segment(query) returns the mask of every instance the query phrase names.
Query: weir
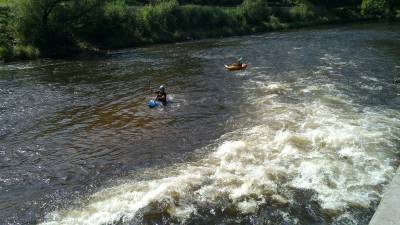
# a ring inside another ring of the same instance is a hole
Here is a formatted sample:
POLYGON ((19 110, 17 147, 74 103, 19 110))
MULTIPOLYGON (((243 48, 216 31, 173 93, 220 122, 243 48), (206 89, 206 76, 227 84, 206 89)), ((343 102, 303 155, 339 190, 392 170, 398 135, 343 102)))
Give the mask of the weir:
MULTIPOLYGON (((384 193, 383 197, 378 207, 369 224, 370 225, 396 225, 400 224, 400 166, 391 183, 387 188, 384 193)), ((396 66, 396 73, 394 77, 394 84, 400 84, 400 66, 396 66)))
POLYGON ((383 197, 374 215, 369 224, 370 225, 400 225, 400 167, 399 167, 396 174, 393 179, 391 183, 387 188, 384 193, 383 197))

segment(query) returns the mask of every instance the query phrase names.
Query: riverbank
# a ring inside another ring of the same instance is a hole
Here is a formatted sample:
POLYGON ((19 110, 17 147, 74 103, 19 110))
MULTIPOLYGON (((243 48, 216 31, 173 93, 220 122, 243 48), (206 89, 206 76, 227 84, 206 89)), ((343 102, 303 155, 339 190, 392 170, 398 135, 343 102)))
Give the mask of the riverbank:
POLYGON ((400 16, 399 10, 383 15, 364 15, 360 6, 324 7, 302 3, 285 6, 271 6, 262 1, 251 1, 247 0, 239 5, 227 7, 204 5, 185 4, 181 5, 176 1, 164 1, 155 5, 144 5, 136 6, 128 5, 123 1, 111 1, 104 5, 86 5, 58 8, 54 5, 35 7, 35 3, 16 7, 11 4, 0 6, 5 16, 0 22, 3 30, 0 39, 0 59, 6 61, 30 59, 40 57, 63 57, 77 54, 83 52, 97 52, 114 49, 136 47, 153 44, 178 42, 208 38, 215 38, 307 27, 320 25, 339 24, 371 20, 380 21, 389 19, 397 21, 400 16))

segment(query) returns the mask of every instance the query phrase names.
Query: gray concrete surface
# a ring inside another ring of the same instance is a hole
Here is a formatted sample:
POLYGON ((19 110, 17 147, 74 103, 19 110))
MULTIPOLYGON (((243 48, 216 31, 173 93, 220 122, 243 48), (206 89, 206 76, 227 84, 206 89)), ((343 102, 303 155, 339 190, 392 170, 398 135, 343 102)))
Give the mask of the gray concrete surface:
POLYGON ((381 201, 374 215, 369 224, 370 225, 400 225, 400 166, 395 176, 389 186, 385 190, 381 201))

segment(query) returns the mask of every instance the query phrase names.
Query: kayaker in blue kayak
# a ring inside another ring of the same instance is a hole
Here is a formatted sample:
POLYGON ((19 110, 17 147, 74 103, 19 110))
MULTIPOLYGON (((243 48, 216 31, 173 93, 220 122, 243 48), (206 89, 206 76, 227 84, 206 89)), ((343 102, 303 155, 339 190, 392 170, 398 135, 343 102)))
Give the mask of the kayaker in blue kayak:
POLYGON ((158 91, 155 92, 157 95, 155 99, 155 100, 160 102, 165 106, 167 103, 167 94, 165 90, 165 86, 163 85, 161 85, 158 91))

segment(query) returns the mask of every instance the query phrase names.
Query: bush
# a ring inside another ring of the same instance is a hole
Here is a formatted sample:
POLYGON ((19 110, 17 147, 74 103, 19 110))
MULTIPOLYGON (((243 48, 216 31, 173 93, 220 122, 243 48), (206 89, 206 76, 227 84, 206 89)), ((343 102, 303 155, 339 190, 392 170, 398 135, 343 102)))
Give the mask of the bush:
POLYGON ((87 26, 87 19, 90 18, 95 19, 105 2, 105 0, 87 0, 83 1, 79 0, 26 0, 22 1, 18 1, 19 18, 17 18, 18 24, 18 32, 22 43, 34 46, 40 49, 42 54, 49 56, 70 54, 79 50, 76 29, 81 29, 87 26))
POLYGON ((201 29, 212 29, 219 28, 225 26, 229 24, 228 14, 223 11, 220 7, 203 6, 193 5, 181 6, 179 12, 179 28, 184 30, 201 29))
POLYGON ((338 19, 346 21, 352 21, 360 19, 361 15, 360 17, 359 11, 360 10, 356 9, 345 7, 340 7, 333 10, 333 12, 338 18, 338 19))
POLYGON ((5 47, 0 47, 0 60, 6 60, 10 58, 11 57, 11 53, 10 49, 9 49, 5 47))
POLYGON ((350 7, 358 7, 361 5, 361 1, 363 0, 308 0, 308 2, 315 6, 322 7, 334 8, 339 7, 345 7, 343 6, 350 7))
POLYGON ((304 4, 300 4, 290 9, 290 12, 291 18, 295 20, 296 21, 300 20, 301 21, 306 21, 312 19, 314 16, 314 12, 311 7, 311 6, 304 4))
POLYGON ((373 16, 380 17, 385 14, 385 13, 388 9, 389 5, 387 0, 363 0, 361 6, 361 14, 365 16, 373 16))
POLYGON ((0 46, 2 46, 7 49, 10 48, 14 40, 13 36, 15 32, 14 31, 12 26, 12 22, 15 19, 10 7, 8 6, 1 6, 0 4, 0 46))
POLYGON ((239 7, 239 12, 244 19, 246 21, 244 21, 246 25, 255 25, 257 26, 262 25, 268 20, 271 13, 266 1, 262 0, 245 0, 239 7))
POLYGON ((89 16, 86 17, 85 22, 85 26, 79 27, 75 30, 79 39, 81 47, 85 49, 94 47, 88 47, 93 45, 97 48, 114 48, 137 45, 141 38, 141 29, 139 25, 136 8, 129 8, 123 0, 114 0, 104 5, 102 9, 89 16))
POLYGON ((205 5, 222 6, 235 6, 240 4, 244 1, 242 0, 179 0, 179 4, 183 5, 186 4, 192 4, 205 5))
POLYGON ((13 56, 14 58, 23 59, 33 59, 38 57, 39 55, 39 51, 38 49, 28 45, 15 45, 13 51, 13 56))
POLYGON ((271 30, 286 29, 288 27, 287 24, 281 22, 279 18, 275 16, 270 16, 268 26, 271 30))
POLYGON ((178 3, 176 0, 172 0, 168 1, 163 1, 154 6, 150 5, 145 6, 140 12, 140 16, 139 20, 142 24, 144 29, 144 36, 150 38, 151 42, 160 41, 170 41, 173 36, 174 31, 177 27, 177 22, 176 18, 178 3))

